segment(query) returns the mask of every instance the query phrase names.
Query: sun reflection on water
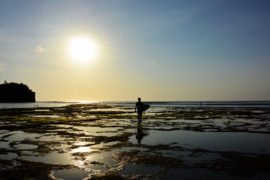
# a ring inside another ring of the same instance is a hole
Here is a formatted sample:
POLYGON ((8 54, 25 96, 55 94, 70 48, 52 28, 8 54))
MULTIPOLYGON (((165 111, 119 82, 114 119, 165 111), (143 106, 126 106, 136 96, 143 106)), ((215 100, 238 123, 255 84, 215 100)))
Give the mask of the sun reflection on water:
POLYGON ((73 153, 84 152, 91 152, 91 149, 88 147, 79 147, 77 148, 72 151, 73 153))

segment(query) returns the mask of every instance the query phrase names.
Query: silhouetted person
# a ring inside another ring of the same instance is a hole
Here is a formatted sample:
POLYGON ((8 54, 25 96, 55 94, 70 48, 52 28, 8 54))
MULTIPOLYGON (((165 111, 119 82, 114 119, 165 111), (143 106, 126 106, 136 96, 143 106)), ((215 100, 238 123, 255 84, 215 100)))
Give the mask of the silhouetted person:
POLYGON ((141 102, 141 98, 138 98, 138 102, 136 104, 135 108, 135 112, 139 113, 138 114, 138 125, 141 125, 141 121, 143 110, 143 103, 141 102))

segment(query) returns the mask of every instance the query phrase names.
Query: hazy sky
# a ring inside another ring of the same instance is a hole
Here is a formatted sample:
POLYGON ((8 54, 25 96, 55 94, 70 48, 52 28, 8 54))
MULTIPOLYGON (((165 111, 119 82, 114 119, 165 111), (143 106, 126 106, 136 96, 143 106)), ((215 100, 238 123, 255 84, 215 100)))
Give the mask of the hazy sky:
POLYGON ((8 81, 25 83, 37 93, 37 100, 135 100, 139 96, 144 100, 270 100, 270 0, 154 0, 75 0, 0 0, 0 82, 8 81), (83 36, 90 39, 97 44, 98 49, 96 59, 83 63, 72 59, 69 50, 70 39, 83 36))

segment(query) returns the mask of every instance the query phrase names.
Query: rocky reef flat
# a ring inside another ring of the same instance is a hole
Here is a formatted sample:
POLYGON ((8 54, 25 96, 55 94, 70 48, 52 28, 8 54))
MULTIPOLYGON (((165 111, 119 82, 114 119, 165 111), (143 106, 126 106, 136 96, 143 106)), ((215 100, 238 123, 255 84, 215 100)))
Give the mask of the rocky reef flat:
POLYGON ((46 108, 48 107, 12 109, 0 109, 0 179, 105 179, 198 179, 202 177, 206 179, 270 179, 270 108, 226 108, 155 106, 150 108, 143 116, 142 126, 137 126, 137 117, 134 111, 134 107, 126 106, 96 103, 97 104, 77 104, 60 107, 46 108))

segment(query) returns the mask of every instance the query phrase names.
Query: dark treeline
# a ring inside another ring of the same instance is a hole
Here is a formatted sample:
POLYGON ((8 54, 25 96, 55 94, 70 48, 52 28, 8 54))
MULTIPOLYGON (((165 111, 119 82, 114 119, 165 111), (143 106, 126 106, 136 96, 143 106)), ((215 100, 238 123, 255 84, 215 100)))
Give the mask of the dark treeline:
POLYGON ((26 85, 22 83, 13 83, 15 82, 7 83, 6 81, 2 84, 0 84, 0 102, 35 102, 35 92, 34 92, 26 85))

